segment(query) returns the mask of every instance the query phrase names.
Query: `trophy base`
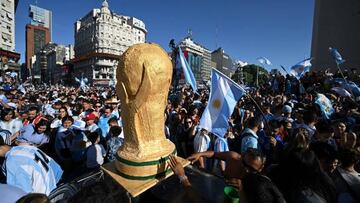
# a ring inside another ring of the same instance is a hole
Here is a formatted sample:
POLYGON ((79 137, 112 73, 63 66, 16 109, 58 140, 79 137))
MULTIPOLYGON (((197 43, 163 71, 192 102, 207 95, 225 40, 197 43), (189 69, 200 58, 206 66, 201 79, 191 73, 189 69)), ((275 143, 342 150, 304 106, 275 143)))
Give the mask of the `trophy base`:
MULTIPOLYGON (((130 193, 133 198, 139 195, 155 185, 165 179, 171 176, 173 173, 170 167, 167 163, 164 158, 160 158, 160 159, 156 161, 151 161, 160 163, 155 165, 155 164, 146 166, 132 166, 127 168, 129 169, 121 172, 119 170, 119 165, 123 164, 119 160, 103 165, 102 168, 104 171, 106 173, 130 193), (127 174, 127 172, 131 172, 131 175, 127 174)), ((185 167, 191 163, 185 159, 178 157, 176 157, 183 167, 185 167)), ((137 162, 137 164, 141 165, 142 163, 137 162)), ((151 162, 143 162, 148 164, 151 162)))

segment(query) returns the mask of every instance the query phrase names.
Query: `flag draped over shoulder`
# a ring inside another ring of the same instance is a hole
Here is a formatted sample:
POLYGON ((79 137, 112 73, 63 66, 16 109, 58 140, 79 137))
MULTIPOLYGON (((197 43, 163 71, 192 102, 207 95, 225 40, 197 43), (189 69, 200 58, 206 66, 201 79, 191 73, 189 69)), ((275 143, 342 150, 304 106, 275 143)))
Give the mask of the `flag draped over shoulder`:
POLYGON ((192 88, 196 93, 197 89, 197 85, 196 80, 190 66, 187 61, 182 51, 179 46, 178 53, 178 61, 177 65, 182 67, 183 72, 185 77, 186 82, 191 85, 192 88))
POLYGON ((310 71, 312 65, 311 62, 312 58, 308 58, 298 63, 290 68, 290 73, 295 76, 295 77, 299 79, 300 78, 304 76, 305 74, 306 73, 310 71))
POLYGON ((322 116, 327 119, 331 118, 330 117, 334 112, 334 110, 331 102, 325 95, 318 93, 316 99, 315 98, 315 103, 318 104, 322 113, 322 116))
POLYGON ((272 64, 269 59, 268 59, 265 57, 260 57, 256 59, 260 62, 258 63, 260 63, 264 65, 272 65, 272 64))
POLYGON ((329 47, 329 49, 330 53, 338 65, 344 63, 345 61, 337 50, 337 49, 329 47))
POLYGON ((244 89, 220 72, 215 69, 212 69, 211 78, 211 89, 209 101, 207 106, 200 120, 200 128, 206 129, 210 132, 214 133, 216 136, 223 137, 226 132, 228 128, 228 119, 231 115, 238 100, 246 93, 244 89))

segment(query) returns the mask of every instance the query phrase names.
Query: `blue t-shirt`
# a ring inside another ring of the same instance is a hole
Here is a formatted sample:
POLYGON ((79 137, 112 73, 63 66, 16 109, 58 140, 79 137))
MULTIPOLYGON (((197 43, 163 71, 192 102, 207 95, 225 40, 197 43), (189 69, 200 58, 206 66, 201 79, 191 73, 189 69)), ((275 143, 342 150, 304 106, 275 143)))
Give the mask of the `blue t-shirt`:
POLYGON ((258 148, 258 137, 256 133, 252 130, 248 128, 246 128, 242 134, 241 145, 241 154, 245 153, 249 148, 259 149, 258 148))
POLYGON ((20 130, 20 134, 17 139, 18 142, 23 142, 27 143, 31 145, 39 145, 44 144, 49 142, 49 137, 43 133, 39 134, 40 133, 35 132, 35 126, 32 124, 28 124, 30 125, 25 126, 20 130))
POLYGON ((59 181, 61 177, 63 172, 59 165, 50 157, 36 147, 32 146, 24 145, 26 146, 20 146, 12 147, 11 150, 6 153, 5 158, 3 169, 5 171, 7 184, 17 187, 28 193, 43 193, 49 195, 52 190, 56 188, 56 185, 59 181))

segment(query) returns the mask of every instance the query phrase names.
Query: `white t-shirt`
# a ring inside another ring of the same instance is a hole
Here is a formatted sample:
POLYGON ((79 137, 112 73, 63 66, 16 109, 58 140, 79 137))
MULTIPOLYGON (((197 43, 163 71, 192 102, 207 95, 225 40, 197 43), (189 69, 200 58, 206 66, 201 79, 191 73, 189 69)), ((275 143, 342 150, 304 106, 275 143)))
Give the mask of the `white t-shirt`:
POLYGON ((106 152, 104 148, 101 144, 94 144, 96 145, 92 145, 87 149, 86 158, 87 156, 86 165, 89 168, 94 168, 100 166, 104 163, 104 158, 106 154, 106 152))
POLYGON ((208 150, 210 146, 210 137, 206 134, 205 134, 200 131, 196 134, 196 135, 194 139, 194 152, 204 152, 208 150))
POLYGON ((20 130, 23 126, 22 122, 20 122, 22 121, 17 119, 13 119, 9 122, 4 121, 0 121, 0 128, 6 130, 7 130, 13 134, 19 131, 20 131, 20 130))

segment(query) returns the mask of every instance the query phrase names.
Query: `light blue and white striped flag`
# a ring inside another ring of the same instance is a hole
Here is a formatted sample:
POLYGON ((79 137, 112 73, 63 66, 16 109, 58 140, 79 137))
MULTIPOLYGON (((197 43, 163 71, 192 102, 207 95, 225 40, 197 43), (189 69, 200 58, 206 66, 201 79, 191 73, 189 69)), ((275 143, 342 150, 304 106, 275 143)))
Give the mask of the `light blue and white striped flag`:
POLYGON ((323 94, 318 93, 316 99, 315 98, 315 103, 318 104, 322 113, 322 115, 324 118, 329 119, 330 117, 334 112, 334 110, 331 101, 323 94))
POLYGON ((197 85, 196 80, 190 66, 187 61, 182 51, 179 46, 179 48, 178 53, 179 51, 178 58, 178 66, 179 64, 182 68, 185 78, 186 82, 191 85, 192 88, 195 93, 197 90, 197 85))
POLYGON ((223 137, 227 130, 229 126, 228 119, 231 115, 237 102, 242 96, 246 94, 245 90, 229 78, 222 73, 216 70, 217 69, 212 69, 211 80, 211 89, 209 101, 205 110, 200 120, 200 128, 204 128, 216 135, 216 136, 223 137))
POLYGON ((291 69, 290 73, 295 76, 295 77, 299 79, 305 75, 305 73, 309 72, 312 65, 311 62, 312 58, 308 58, 298 63, 290 68, 291 69))
POLYGON ((272 65, 272 64, 269 59, 268 59, 265 57, 260 57, 256 59, 260 62, 258 63, 260 63, 264 65, 272 65))
POLYGON ((329 49, 330 53, 338 65, 344 63, 345 61, 337 50, 337 49, 329 47, 329 49))

